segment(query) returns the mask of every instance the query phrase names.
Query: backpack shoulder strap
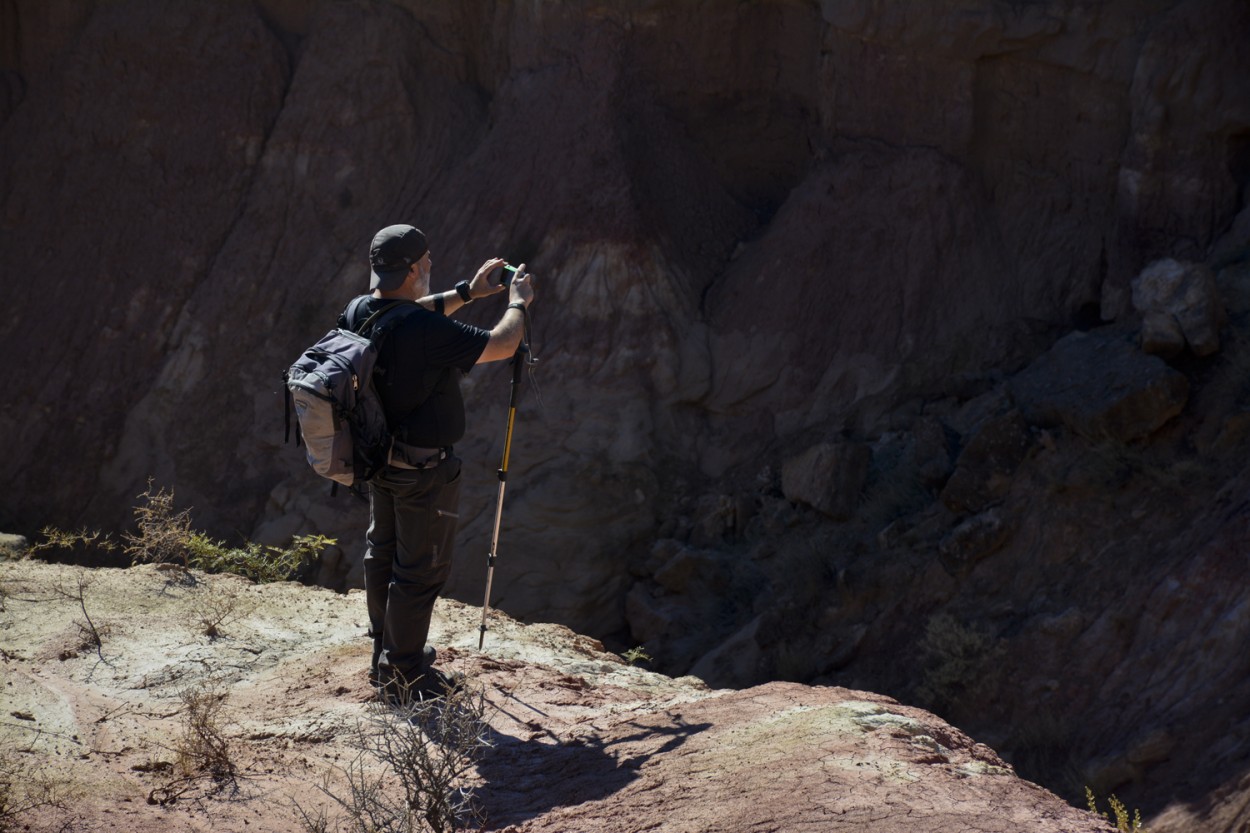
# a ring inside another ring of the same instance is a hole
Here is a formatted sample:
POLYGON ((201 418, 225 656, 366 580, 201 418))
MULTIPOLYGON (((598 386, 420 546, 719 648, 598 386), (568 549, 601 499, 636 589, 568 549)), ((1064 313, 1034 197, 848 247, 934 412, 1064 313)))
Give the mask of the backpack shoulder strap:
POLYGON ((358 327, 354 331, 361 335, 368 333, 371 339, 379 341, 387 335, 392 326, 381 328, 382 321, 391 312, 399 308, 404 308, 402 313, 390 317, 393 319, 392 324, 396 323, 406 314, 416 309, 419 305, 412 301, 397 300, 383 307, 374 313, 358 327))
MULTIPOLYGON (((384 337, 389 329, 379 331, 378 326, 384 317, 397 308, 404 308, 405 313, 413 310, 419 305, 412 301, 402 300, 396 300, 384 306, 362 321, 359 321, 362 307, 373 296, 367 295, 362 295, 353 299, 339 316, 338 321, 338 327, 371 338, 375 332, 379 338, 384 337)), ((396 321, 404 316, 395 316, 396 321)))
POLYGON ((360 308, 370 296, 368 295, 360 295, 350 301, 342 313, 338 317, 337 324, 338 328, 356 332, 355 322, 358 316, 360 308))

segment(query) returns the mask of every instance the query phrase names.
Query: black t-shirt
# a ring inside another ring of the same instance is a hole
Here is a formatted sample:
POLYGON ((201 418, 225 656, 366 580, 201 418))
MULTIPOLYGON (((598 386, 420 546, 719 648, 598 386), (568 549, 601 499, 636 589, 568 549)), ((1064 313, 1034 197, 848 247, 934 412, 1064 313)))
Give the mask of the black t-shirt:
MULTIPOLYGON (((414 304, 387 336, 380 350, 374 374, 376 389, 385 409, 388 425, 398 441, 424 448, 447 446, 459 441, 465 433, 465 411, 459 383, 463 375, 472 369, 489 341, 489 331, 445 317, 414 304)), ((369 297, 358 309, 351 324, 363 324, 368 317, 394 301, 369 297)), ((387 316, 401 314, 398 309, 387 316)))

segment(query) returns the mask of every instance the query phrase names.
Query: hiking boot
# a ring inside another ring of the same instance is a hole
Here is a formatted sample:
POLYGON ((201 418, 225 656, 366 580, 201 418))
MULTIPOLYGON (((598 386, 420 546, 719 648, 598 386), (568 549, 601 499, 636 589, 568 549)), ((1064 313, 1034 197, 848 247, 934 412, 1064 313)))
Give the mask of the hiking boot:
MULTIPOLYGON (((374 641, 374 650, 368 677, 369 684, 375 688, 383 685, 394 674, 378 669, 382 651, 382 644, 381 637, 377 636, 374 641)), ((428 668, 437 660, 437 652, 435 648, 427 644, 423 650, 422 666, 428 668)))
POLYGON ((448 674, 436 668, 427 668, 424 673, 408 684, 401 683, 399 679, 392 678, 389 682, 379 685, 377 692, 383 701, 392 705, 409 705, 413 703, 425 703, 459 691, 465 685, 465 675, 460 673, 448 674))
POLYGON ((422 699, 426 700, 449 695, 462 689, 465 682, 465 676, 459 672, 448 674, 436 668, 430 667, 425 672, 417 681, 414 687, 422 699))
POLYGON ((396 676, 377 686, 379 697, 389 704, 395 706, 405 706, 414 703, 430 701, 458 691, 464 686, 465 676, 459 673, 448 674, 436 668, 428 668, 410 683, 406 683, 396 676))

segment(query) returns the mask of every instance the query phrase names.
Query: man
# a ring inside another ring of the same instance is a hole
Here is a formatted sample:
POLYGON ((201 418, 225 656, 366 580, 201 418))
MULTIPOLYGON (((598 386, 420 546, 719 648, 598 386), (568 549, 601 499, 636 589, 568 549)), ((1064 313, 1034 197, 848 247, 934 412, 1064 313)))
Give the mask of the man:
POLYGON ((523 337, 525 309, 534 297, 532 279, 521 264, 507 289, 510 303, 495 327, 489 331, 446 318, 473 300, 504 292, 505 287, 489 279, 505 262, 497 257, 484 262, 471 281, 460 281, 453 291, 430 295, 431 256, 424 233, 409 225, 391 225, 377 232, 370 249, 371 295, 351 302, 340 322, 353 329, 362 325, 375 313, 398 300, 417 303, 413 309, 389 313, 403 314, 382 343, 374 379, 395 443, 390 464, 371 480, 370 518, 364 568, 370 631, 374 639, 371 679, 387 699, 398 700, 442 695, 452 681, 432 665, 437 653, 426 643, 434 603, 450 574, 458 512, 461 463, 451 448, 465 433, 465 412, 458 381, 477 364, 513 357, 523 337))

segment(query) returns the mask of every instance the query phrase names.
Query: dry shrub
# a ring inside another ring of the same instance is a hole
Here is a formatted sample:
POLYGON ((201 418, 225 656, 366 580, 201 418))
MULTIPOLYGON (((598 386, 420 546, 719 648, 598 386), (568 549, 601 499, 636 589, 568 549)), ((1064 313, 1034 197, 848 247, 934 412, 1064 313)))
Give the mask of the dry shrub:
POLYGON ((71 796, 68 783, 55 777, 43 768, 33 768, 26 765, 20 760, 16 751, 6 748, 0 750, 0 833, 19 830, 22 818, 37 811, 44 816, 49 809, 64 810, 71 796))
MULTIPOLYGON (((1113 794, 1108 798, 1108 803, 1114 815, 1115 830, 1119 833, 1148 833, 1142 823, 1140 810, 1134 810, 1131 817, 1126 806, 1113 794)), ((1111 818, 1108 813, 1099 811, 1094 793, 1089 787, 1085 787, 1085 792, 1088 808, 1090 812, 1110 822, 1111 818)))
POLYGON ((186 688, 179 694, 183 704, 183 732, 176 750, 178 754, 177 766, 184 776, 204 774, 220 779, 234 777, 235 767, 230 754, 230 746, 224 731, 222 712, 228 695, 217 681, 209 680, 200 685, 186 688))
POLYGON ((222 542, 212 540, 200 533, 194 533, 190 545, 190 566, 210 572, 223 572, 238 575, 258 583, 265 583, 288 580, 296 577, 309 564, 314 562, 325 548, 336 544, 336 539, 320 535, 304 535, 294 536, 289 546, 283 547, 248 542, 241 547, 228 547, 222 542))
POLYGON ((191 599, 189 603, 191 615, 203 634, 211 638, 215 638, 221 635, 222 628, 249 614, 255 607, 255 601, 244 597, 243 591, 239 588, 215 584, 205 584, 191 599))
POLYGON ((98 530, 88 530, 84 527, 77 531, 67 531, 46 525, 41 531, 44 540, 29 547, 24 554, 29 556, 40 555, 46 552, 62 551, 71 553, 81 549, 85 554, 95 551, 106 552, 113 552, 118 549, 118 545, 109 534, 98 530))
POLYGON ((111 632, 109 626, 95 622, 88 612, 86 601, 86 591, 92 580, 85 569, 79 569, 76 573, 74 585, 59 585, 55 589, 57 594, 78 604, 83 618, 74 622, 79 630, 80 640, 79 648, 91 649, 101 653, 103 645, 103 638, 111 632))
POLYGON ((147 488, 139 497, 145 501, 134 509, 138 531, 122 535, 126 543, 124 552, 131 557, 132 563, 175 563, 189 569, 191 552, 190 543, 194 534, 191 528, 190 510, 175 511, 173 505, 173 492, 159 489, 153 494, 153 485, 150 479, 147 488))
MULTIPOLYGON (((132 565, 147 563, 175 565, 185 573, 193 568, 211 572, 226 572, 236 574, 258 583, 288 580, 296 577, 308 565, 316 561, 325 548, 336 543, 335 539, 320 535, 296 535, 285 548, 248 542, 240 547, 231 547, 192 528, 189 508, 179 511, 174 508, 174 492, 155 488, 150 480, 134 511, 136 530, 122 534, 122 550, 132 565)), ((44 541, 28 549, 31 555, 49 551, 73 553, 79 549, 87 558, 93 553, 110 553, 120 546, 106 534, 96 531, 68 532, 52 527, 42 529, 44 541)))
POLYGON ((187 687, 178 694, 183 704, 181 732, 174 749, 176 760, 174 766, 176 778, 153 789, 148 795, 148 803, 165 805, 173 803, 186 792, 201 778, 211 778, 218 789, 234 782, 236 773, 230 742, 226 735, 223 711, 228 695, 220 681, 209 679, 199 684, 187 687))
POLYGON ((310 810, 297 803, 296 808, 307 833, 417 833, 425 830, 440 833, 479 827, 482 820, 467 778, 488 745, 485 694, 479 687, 464 685, 442 697, 395 707, 376 704, 356 728, 352 741, 358 753, 346 766, 330 771, 318 789, 332 801, 333 818, 324 806, 310 810), (346 795, 338 784, 346 781, 346 795))
POLYGON ((985 630, 961 622, 948 613, 938 613, 930 619, 920 646, 925 672, 916 692, 926 702, 937 707, 948 707, 958 703, 982 698, 997 685, 1000 668, 999 661, 1004 653, 1004 645, 985 630))

